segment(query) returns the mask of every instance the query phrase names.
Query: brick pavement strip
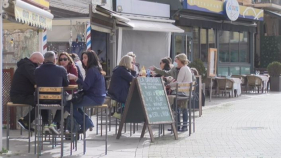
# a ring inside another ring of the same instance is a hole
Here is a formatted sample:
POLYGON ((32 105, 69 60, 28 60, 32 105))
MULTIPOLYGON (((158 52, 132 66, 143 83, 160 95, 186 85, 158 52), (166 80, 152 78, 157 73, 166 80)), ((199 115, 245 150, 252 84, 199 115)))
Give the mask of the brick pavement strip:
MULTIPOLYGON (((154 131, 156 139, 155 143, 150 143, 148 134, 146 132, 145 139, 139 140, 140 130, 130 138, 129 131, 122 136, 120 140, 115 139, 114 128, 109 134, 108 156, 104 156, 104 149, 103 142, 92 142, 88 144, 86 155, 82 155, 82 141, 79 141, 79 150, 73 153, 75 158, 81 157, 85 158, 98 157, 120 157, 124 158, 137 157, 185 157, 205 157, 229 157, 234 158, 245 157, 262 158, 271 157, 276 158, 281 157, 281 149, 280 151, 281 137, 280 133, 281 127, 281 93, 270 93, 266 94, 255 94, 245 95, 243 99, 237 98, 232 99, 224 98, 220 98, 214 101, 217 105, 212 105, 204 107, 202 117, 197 117, 196 122, 196 132, 189 137, 187 132, 179 134, 179 140, 175 140, 169 132, 165 132, 165 136, 158 138, 157 127, 154 131)), ((32 154, 27 154, 27 150, 26 141, 11 140, 11 152, 7 155, 1 157, 36 157, 32 154)), ((49 147, 45 147, 44 153, 42 157, 57 157, 59 153, 59 147, 53 150, 49 147)), ((69 154, 69 146, 65 146, 65 154, 69 154)), ((96 136, 93 132, 88 134, 92 136, 96 136)), ((3 144, 5 147, 5 138, 3 144)))

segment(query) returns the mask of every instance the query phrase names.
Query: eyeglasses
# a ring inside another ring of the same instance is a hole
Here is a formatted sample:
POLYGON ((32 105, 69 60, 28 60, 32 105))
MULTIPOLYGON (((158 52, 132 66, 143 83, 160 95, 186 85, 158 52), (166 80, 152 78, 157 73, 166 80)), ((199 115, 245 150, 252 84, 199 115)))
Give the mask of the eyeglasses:
POLYGON ((60 58, 59 61, 67 61, 69 59, 65 58, 60 58))

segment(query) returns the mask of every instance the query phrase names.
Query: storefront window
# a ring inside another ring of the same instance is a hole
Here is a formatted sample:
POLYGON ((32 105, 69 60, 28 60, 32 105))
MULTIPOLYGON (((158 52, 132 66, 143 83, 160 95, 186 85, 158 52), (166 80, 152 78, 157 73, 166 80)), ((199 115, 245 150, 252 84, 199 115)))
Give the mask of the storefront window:
POLYGON ((246 75, 250 74, 250 67, 241 67, 241 75, 246 75))
POLYGON ((230 55, 231 53, 230 57, 230 61, 233 62, 238 62, 239 60, 238 56, 239 52, 239 33, 237 32, 230 32, 230 55))
POLYGON ((239 54, 240 62, 249 62, 249 48, 248 37, 248 33, 246 32, 242 33, 240 33, 240 41, 239 50, 239 54))
POLYGON ((230 67, 230 75, 240 75, 240 67, 230 67))
POLYGON ((209 48, 216 48, 216 39, 215 36, 216 38, 215 34, 215 30, 211 29, 209 29, 208 32, 209 46, 209 48))
POLYGON ((208 52, 207 39, 208 41, 207 36, 207 30, 205 29, 201 29, 200 36, 201 52, 201 59, 203 62, 207 62, 208 56, 208 52))
POLYGON ((230 37, 229 39, 230 32, 228 31, 220 31, 219 34, 219 62, 229 62, 229 41, 230 37))
POLYGON ((228 67, 218 67, 218 74, 219 78, 221 76, 228 76, 228 67))
POLYGON ((193 53, 194 59, 199 59, 200 58, 199 47, 199 28, 193 28, 193 53))
POLYGON ((219 54, 219 61, 222 62, 249 62, 249 47, 248 36, 248 32, 242 32, 244 33, 225 31, 220 31, 219 36, 220 45, 219 54))

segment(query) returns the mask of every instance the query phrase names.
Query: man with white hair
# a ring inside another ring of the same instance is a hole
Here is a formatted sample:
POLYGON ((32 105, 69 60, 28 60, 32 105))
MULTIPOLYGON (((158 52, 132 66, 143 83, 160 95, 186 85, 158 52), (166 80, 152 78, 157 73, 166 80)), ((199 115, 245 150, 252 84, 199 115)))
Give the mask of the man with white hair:
MULTIPOLYGON (((18 104, 27 104, 32 106, 35 107, 35 100, 34 96, 35 88, 35 77, 34 72, 37 67, 43 63, 44 59, 43 55, 39 52, 35 52, 31 54, 30 58, 25 58, 20 60, 17 64, 17 68, 14 74, 11 86, 10 95, 10 97, 12 102, 18 104)), ((18 122, 23 128, 28 129, 29 129, 28 119, 29 119, 28 115, 25 116, 25 117, 18 120, 18 122)), ((35 117, 35 109, 32 109, 31 114, 31 123, 34 119, 35 117)), ((33 131, 35 129, 29 128, 33 131)))

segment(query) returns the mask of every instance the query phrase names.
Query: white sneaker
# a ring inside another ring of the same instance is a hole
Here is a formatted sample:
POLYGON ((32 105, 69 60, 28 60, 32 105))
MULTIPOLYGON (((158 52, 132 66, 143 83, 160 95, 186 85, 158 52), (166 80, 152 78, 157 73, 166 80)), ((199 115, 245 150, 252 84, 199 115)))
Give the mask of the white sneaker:
POLYGON ((59 135, 60 133, 56 127, 56 125, 55 124, 51 124, 49 127, 49 130, 53 133, 51 134, 59 135))
POLYGON ((43 129, 43 133, 47 134, 45 135, 50 135, 51 133, 49 129, 49 126, 47 125, 45 125, 43 129))

